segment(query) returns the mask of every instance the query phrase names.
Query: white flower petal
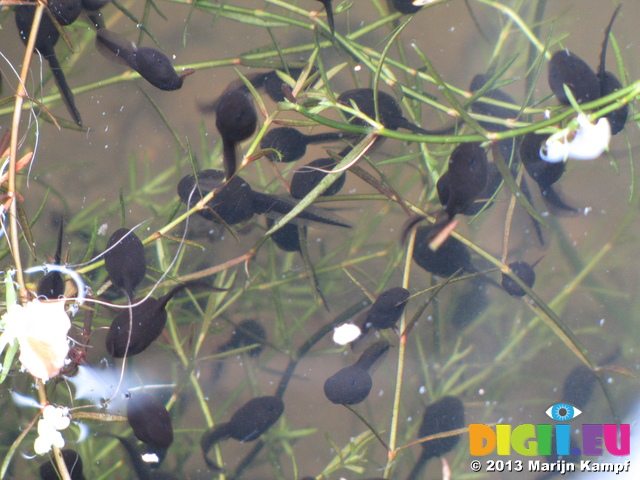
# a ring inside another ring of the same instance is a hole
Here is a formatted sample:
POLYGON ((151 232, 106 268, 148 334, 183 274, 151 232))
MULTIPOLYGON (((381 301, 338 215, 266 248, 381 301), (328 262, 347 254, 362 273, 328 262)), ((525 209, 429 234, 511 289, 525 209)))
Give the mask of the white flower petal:
POLYGON ((34 449, 36 454, 43 455, 50 451, 52 447, 51 443, 47 438, 43 437, 37 437, 34 444, 34 449))
POLYGON ((569 132, 565 131, 559 132, 549 137, 540 150, 540 157, 545 161, 554 163, 564 161, 568 159, 587 160, 598 158, 605 151, 609 144, 611 137, 611 131, 610 124, 607 118, 601 117, 595 125, 590 122, 584 114, 579 114, 577 117, 578 129, 571 133, 575 134, 570 142, 568 139, 569 132))

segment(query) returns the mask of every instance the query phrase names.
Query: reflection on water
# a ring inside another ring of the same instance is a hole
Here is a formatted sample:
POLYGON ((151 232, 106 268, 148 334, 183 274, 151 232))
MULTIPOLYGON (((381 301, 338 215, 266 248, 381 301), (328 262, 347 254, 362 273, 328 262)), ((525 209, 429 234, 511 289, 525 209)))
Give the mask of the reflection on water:
MULTIPOLYGON (((637 369, 636 274, 638 196, 634 181, 638 139, 633 103, 638 72, 633 59, 640 40, 629 19, 640 16, 640 4, 625 4, 611 30, 606 67, 601 62, 602 39, 617 3, 599 0, 528 2, 484 0, 430 2, 412 17, 393 12, 392 2, 179 1, 105 4, 101 16, 83 17, 64 30, 70 42, 58 41, 55 49, 85 129, 56 128, 41 109, 23 112, 19 133, 25 137, 17 157, 37 149, 32 167, 21 171, 22 224, 43 209, 32 230, 34 248, 20 247, 23 264, 41 264, 56 250, 61 212, 65 223, 62 252, 54 258, 81 273, 90 286, 88 306, 72 319, 70 363, 40 391, 15 359, 0 392, 5 478, 35 478, 46 456, 31 457, 41 428, 79 454, 85 478, 244 478, 248 479, 341 478, 461 478, 472 475, 472 459, 482 461, 477 478, 544 478, 546 471, 531 472, 529 459, 552 465, 587 458, 579 452, 557 455, 563 438, 539 436, 540 450, 528 457, 514 434, 514 446, 479 458, 470 454, 474 440, 468 431, 417 445, 416 438, 474 424, 562 425, 544 412, 564 401, 582 412, 571 424, 570 446, 582 446, 583 424, 612 424, 623 418, 635 432, 633 373, 637 369), (588 140, 573 108, 607 117, 613 127, 608 151, 595 160, 548 163, 539 156, 550 137, 564 147, 588 140), (124 243, 116 244, 117 266, 87 262, 104 252, 110 235, 143 222, 135 231, 146 245, 134 252, 124 243), (71 425, 58 428, 33 407, 39 401, 70 408, 71 425), (350 322, 369 334, 344 347, 332 342, 334 327, 350 322), (181 89, 160 91, 129 69, 148 77, 178 79, 181 89), (523 472, 504 467, 490 473, 488 460, 522 460, 523 472), (296 171, 314 177, 291 197, 289 187, 296 171), (96 24, 108 46, 108 59, 96 50, 96 24), (619 133, 621 108, 629 101, 630 119, 619 133), (157 64, 141 66, 138 54, 152 51, 157 64), (282 126, 300 133, 270 141, 282 126), (326 22, 330 4, 335 18, 335 37, 326 22), (284 215, 295 218, 267 239, 284 215), (123 291, 141 306, 129 310, 123 291), (153 452, 153 468, 139 457, 153 452), (243 99, 222 109, 225 97, 243 99), (135 269, 135 286, 126 278, 135 269)), ((26 85, 29 93, 67 126, 74 124, 41 57, 35 55, 26 85)), ((25 50, 8 10, 2 12, 2 96, 10 96, 25 50)), ((0 135, 11 125, 12 101, 0 105, 0 135)), ((64 458, 72 471, 78 456, 65 450, 64 458)), ((27 275, 28 287, 35 289, 41 277, 27 275)), ((22 332, 22 349, 36 337, 22 332)), ((6 253, 3 265, 9 268, 17 263, 6 253)), ((601 461, 625 464, 625 455, 601 461)))

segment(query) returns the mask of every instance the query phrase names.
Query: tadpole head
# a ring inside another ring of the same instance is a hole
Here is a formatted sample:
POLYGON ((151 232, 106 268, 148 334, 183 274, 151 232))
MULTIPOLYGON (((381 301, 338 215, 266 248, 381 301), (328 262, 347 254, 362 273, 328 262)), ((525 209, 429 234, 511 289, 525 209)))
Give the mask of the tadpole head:
MULTIPOLYGON (((60 35, 56 27, 50 17, 45 13, 42 17, 35 44, 36 49, 45 56, 52 55, 54 51, 54 47, 58 40, 60 35)), ((35 12, 35 6, 27 5, 21 5, 15 8, 15 19, 20 37, 26 46, 30 34, 35 12)))
POLYGON ((114 358, 122 358, 139 354, 145 350, 161 335, 167 320, 167 313, 156 298, 150 297, 138 306, 119 310, 110 327, 106 339, 106 349, 114 358))
MULTIPOLYGON (((396 130, 404 126, 408 122, 404 118, 400 107, 395 99, 390 95, 384 92, 378 91, 377 97, 378 101, 379 120, 382 125, 392 130, 396 130)), ((338 97, 338 102, 346 106, 351 107, 352 101, 361 112, 370 118, 375 120, 374 90, 370 88, 359 88, 350 90, 343 93, 338 97)), ((354 116, 348 122, 360 126, 368 126, 369 124, 364 120, 354 116)))
POLYGON ((590 367, 581 364, 573 369, 566 378, 562 390, 562 402, 568 403, 581 409, 585 409, 591 399, 598 380, 596 375, 590 367))
MULTIPOLYGON (((330 158, 322 158, 313 161, 297 170, 294 174, 291 181, 290 190, 291 196, 297 199, 302 199, 314 189, 326 176, 328 171, 332 170, 336 166, 336 162, 330 158)), ((321 196, 327 196, 336 195, 343 187, 346 181, 346 171, 338 176, 338 178, 321 196)))
POLYGON ((372 387, 372 378, 366 370, 358 366, 351 366, 342 369, 327 379, 324 385, 324 391, 326 396, 332 403, 337 404, 353 405, 363 402, 368 396, 372 387))
MULTIPOLYGON (((506 119, 513 118, 517 115, 517 111, 483 102, 475 101, 471 106, 471 111, 478 114, 499 119, 506 119)), ((515 104, 514 100, 507 94, 497 89, 484 92, 483 97, 492 99, 507 103, 515 104)), ((488 75, 478 74, 472 80, 470 87, 470 92, 475 92, 484 86, 489 79, 488 75)), ((484 121, 477 121, 481 126, 489 131, 500 132, 510 130, 506 125, 484 121)))
MULTIPOLYGON (((61 451, 63 459, 72 480, 85 480, 85 477, 83 473, 83 463, 79 454, 75 451, 71 449, 65 449, 61 451)), ((40 466, 39 472, 41 480, 56 480, 60 479, 57 468, 54 464, 53 459, 49 459, 40 466)))
POLYGON ((395 287, 380 293, 370 308, 366 318, 366 323, 370 323, 374 328, 381 329, 386 329, 394 327, 400 318, 405 309, 410 293, 407 289, 400 287, 395 287))
POLYGON ((589 102, 595 100, 600 97, 600 87, 596 73, 590 68, 588 64, 575 54, 566 50, 560 50, 554 54, 550 61, 549 66, 548 82, 552 91, 560 103, 568 106, 570 103, 563 86, 565 83, 572 93, 578 104, 589 102))
MULTIPOLYGON (((285 101, 285 96, 282 89, 283 81, 278 75, 276 69, 261 76, 258 84, 254 84, 255 88, 264 87, 267 94, 274 102, 281 102, 285 101)), ((292 79, 297 80, 301 74, 303 69, 301 68, 289 68, 289 74, 292 79)))
MULTIPOLYGON (((259 320, 251 319, 246 319, 239 323, 234 330, 229 340, 225 345, 225 350, 240 348, 245 346, 264 343, 267 338, 266 330, 259 320)), ((262 352, 265 346, 261 345, 260 346, 249 351, 248 354, 253 357, 258 357, 262 352)))
MULTIPOLYGON (((297 224, 292 223, 288 223, 272 234, 271 237, 275 244, 282 250, 286 252, 301 252, 301 242, 297 224)), ((267 218, 267 228, 270 229, 275 222, 271 218, 267 218)))
POLYGON ((423 7, 413 5, 413 0, 393 0, 393 7, 399 12, 405 14, 413 14, 419 11, 423 7))
POLYGON ((540 149, 545 141, 549 138, 549 135, 529 133, 524 136, 520 146, 520 158, 529 176, 539 185, 542 190, 545 190, 560 179, 565 170, 565 162, 561 162, 551 163, 544 160, 540 157, 540 149))
MULTIPOLYGON (((532 288, 535 282, 535 273, 533 267, 525 261, 517 261, 509 264, 508 266, 521 281, 530 288, 532 288)), ((506 292, 512 296, 519 297, 523 297, 526 293, 512 278, 505 274, 502 274, 502 285, 506 292)))
POLYGON ((82 0, 48 0, 48 7, 56 19, 61 25, 66 26, 70 25, 76 21, 82 10, 82 0))
POLYGON ((416 234, 413 255, 413 260, 422 268, 430 273, 444 277, 448 277, 452 275, 460 269, 467 271, 473 271, 470 255, 467 247, 458 240, 450 236, 435 252, 429 248, 429 244, 437 233, 437 229, 430 225, 418 227, 416 234))
POLYGON ((134 291, 144 278, 146 273, 146 261, 144 251, 144 247, 141 241, 135 233, 125 228, 121 228, 112 234, 106 246, 106 251, 104 255, 105 265, 109 278, 116 287, 124 290, 131 301, 134 296, 134 291))
MULTIPOLYGON (((627 104, 623 106, 605 115, 605 116, 609 121, 611 129, 611 134, 615 135, 624 129, 628 117, 629 105, 627 104)), ((622 88, 623 86, 618 78, 612 73, 606 70, 600 80, 600 90, 601 96, 606 96, 622 88)))
POLYGON ((298 160, 304 156, 306 152, 307 144, 306 136, 294 128, 288 127, 279 127, 268 131, 259 144, 261 149, 272 149, 280 152, 280 157, 275 153, 270 153, 265 156, 272 162, 284 162, 289 163, 298 160))
POLYGON ((243 141, 252 136, 256 129, 257 123, 257 114, 251 96, 243 89, 237 89, 225 93, 219 99, 216 108, 216 126, 220 134, 225 141, 233 143, 237 143, 243 141))
POLYGON ((252 218, 255 212, 253 203, 254 193, 249 184, 237 175, 225 182, 225 173, 218 170, 203 170, 194 175, 187 175, 180 180, 177 189, 181 199, 190 209, 205 196, 213 190, 217 190, 213 198, 204 209, 197 211, 201 216, 210 221, 218 221, 218 217, 230 225, 243 222, 252 218))
POLYGON ((154 86, 162 90, 169 91, 180 89, 183 83, 184 77, 194 71, 188 71, 180 75, 176 72, 167 56, 158 50, 150 47, 138 47, 136 54, 136 71, 146 80, 154 86))
POLYGON ((264 396, 252 399, 233 414, 229 422, 229 436, 237 441, 246 442, 255 440, 270 428, 280 417, 284 411, 284 404, 280 398, 273 396, 264 396))
POLYGON ((483 194, 487 186, 488 172, 488 165, 486 153, 479 143, 463 143, 454 149, 449 160, 447 181, 448 185, 448 200, 445 207, 451 219, 456 213, 461 213, 471 205, 483 194))
POLYGON ((135 436, 141 441, 151 447, 163 450, 168 449, 173 441, 173 429, 170 415, 166 408, 151 396, 142 392, 134 392, 127 401, 127 418, 135 436))
MULTIPOLYGON (((457 397, 451 396, 446 396, 426 407, 418 434, 419 438, 458 429, 465 427, 465 418, 464 405, 457 397)), ((435 457, 439 457, 453 450, 460 440, 460 435, 449 436, 425 442, 421 444, 424 451, 428 454, 429 458, 435 457)))

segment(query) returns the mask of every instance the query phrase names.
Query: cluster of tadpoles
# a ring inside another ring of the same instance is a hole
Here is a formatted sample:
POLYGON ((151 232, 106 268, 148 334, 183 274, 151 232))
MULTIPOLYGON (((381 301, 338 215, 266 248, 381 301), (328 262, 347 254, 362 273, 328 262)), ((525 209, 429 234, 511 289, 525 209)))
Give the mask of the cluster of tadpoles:
MULTIPOLYGON (((275 219, 290 213, 352 149, 351 141, 358 142, 360 134, 337 132, 306 135, 291 127, 272 128, 263 138, 259 146, 271 162, 294 162, 304 157, 308 144, 341 142, 347 144, 339 154, 315 160, 294 171, 287 196, 256 192, 238 173, 237 147, 256 133, 258 118, 248 86, 235 83, 212 106, 222 143, 224 170, 204 170, 184 176, 176 186, 180 200, 207 220, 229 226, 249 221, 256 215, 266 215, 269 229, 275 219)), ((450 155, 447 169, 436 184, 441 208, 433 225, 416 227, 412 256, 417 265, 436 276, 449 277, 460 272, 477 273, 467 247, 452 235, 437 239, 457 215, 475 215, 489 206, 502 183, 502 176, 480 143, 459 144, 450 155)), ((144 246, 132 230, 122 228, 111 236, 103 256, 110 282, 125 293, 129 304, 113 318, 106 340, 106 349, 114 358, 126 358, 142 353, 161 336, 167 321, 166 306, 175 294, 190 285, 221 291, 201 282, 179 285, 161 298, 135 298, 135 292, 147 274, 144 246)), ((617 77, 604 69, 607 42, 618 7, 607 29, 597 75, 577 56, 565 50, 556 53, 550 62, 549 85, 560 102, 566 105, 587 103, 623 87, 617 77)), ((217 443, 230 438, 246 443, 257 439, 279 420, 285 408, 280 395, 252 398, 232 415, 229 421, 203 432, 200 443, 206 464, 214 471, 222 470, 208 454, 217 443)), ((172 90, 179 88, 188 71, 179 76, 163 53, 151 48, 139 47, 103 27, 98 14, 90 16, 97 28, 97 47, 115 61, 126 64, 159 89, 172 90)), ((557 207, 575 211, 558 197, 551 187, 564 172, 564 162, 550 163, 543 158, 547 135, 529 134, 520 141, 500 142, 493 152, 510 159, 512 173, 520 160, 530 177, 538 184, 544 197, 557 207)), ((393 96, 365 87, 342 92, 337 102, 362 114, 348 117, 350 124, 365 127, 371 125, 364 115, 391 130, 405 129, 417 134, 435 135, 449 132, 453 129, 427 130, 406 119, 393 96)), ((330 376, 324 384, 324 394, 333 404, 356 405, 366 400, 373 386, 370 370, 392 346, 384 339, 371 342, 355 363, 330 376)), ((127 418, 135 436, 162 459, 174 440, 170 413, 149 394, 136 392, 128 394, 127 418)), ((354 349, 370 331, 395 330, 411 295, 405 288, 395 287, 381 293, 369 309, 354 321, 360 332, 351 345, 354 349)), ((66 103, 76 123, 82 123, 53 50, 59 34, 54 21, 66 26, 74 21, 51 2, 47 13, 43 18, 35 47, 48 59, 66 103)), ((294 220, 273 234, 274 243, 287 252, 302 251, 301 238, 306 222, 349 228, 349 223, 327 209, 308 205, 294 220)), ((458 397, 446 396, 426 407, 418 438, 464 428, 464 405, 458 397)), ((217 349, 219 354, 248 347, 251 355, 258 355, 266 342, 266 331, 257 320, 246 320, 238 324, 228 342, 217 349)), ((459 441, 458 433, 421 443, 422 452, 407 480, 415 480, 428 460, 449 453, 459 441)), ((563 393, 564 401, 580 404, 575 392, 583 388, 583 398, 594 387, 595 374, 584 367, 568 376, 563 393)), ((247 80, 257 89, 263 88, 274 101, 285 101, 286 93, 277 71, 250 76, 247 80)), ((472 112, 502 121, 513 117, 513 110, 476 100, 470 107, 472 112)), ((37 292, 52 299, 64 294, 64 281, 51 273, 42 280, 37 292)), ((509 264, 510 271, 529 289, 535 282, 534 265, 520 260, 509 264)), ((135 446, 125 438, 118 438, 130 456, 140 478, 152 478, 148 465, 141 462, 135 446)), ((15 18, 23 39, 27 39, 35 6, 18 6, 15 18)), ((623 129, 629 110, 625 106, 606 115, 614 135, 623 129)), ((501 287, 512 296, 523 297, 527 292, 511 276, 503 274, 501 287)), ((82 478, 82 461, 76 453, 67 449, 62 453, 68 465, 82 478)), ((397 11, 415 14, 420 2, 392 1, 397 11)), ((483 92, 484 97, 512 104, 513 99, 499 89, 483 92)), ((471 83, 471 92, 483 89, 489 77, 478 74, 471 83)), ((345 183, 345 173, 322 194, 336 195, 345 183)), ((495 131, 509 129, 504 124, 480 121, 482 127, 495 131)), ((86 10, 96 10, 108 2, 77 2, 86 10)), ((330 0, 324 2, 332 32, 334 25, 330 0)), ((214 381, 221 375, 222 362, 214 368, 214 381)), ((301 74, 299 69, 287 70, 293 78, 301 74)), ((521 191, 530 197, 522 178, 521 191)), ((55 260, 60 263, 60 240, 55 260)), ((41 473, 42 478, 52 478, 49 473, 41 473)), ((417 222, 411 221, 406 234, 417 222)))
MULTIPOLYGON (((123 64, 134 70, 155 87, 167 91, 179 89, 182 85, 184 77, 195 72, 191 68, 179 74, 175 71, 166 55, 155 48, 147 47, 139 47, 117 34, 105 29, 100 9, 107 5, 110 0, 50 0, 41 20, 35 42, 35 48, 48 62, 61 95, 74 122, 79 126, 83 125, 80 113, 75 104, 75 100, 56 55, 54 48, 59 40, 62 27, 72 25, 84 11, 97 30, 96 47, 100 52, 115 63, 123 64)), ((35 5, 21 5, 15 8, 15 19, 19 34, 25 45, 29 39, 36 9, 35 5)))

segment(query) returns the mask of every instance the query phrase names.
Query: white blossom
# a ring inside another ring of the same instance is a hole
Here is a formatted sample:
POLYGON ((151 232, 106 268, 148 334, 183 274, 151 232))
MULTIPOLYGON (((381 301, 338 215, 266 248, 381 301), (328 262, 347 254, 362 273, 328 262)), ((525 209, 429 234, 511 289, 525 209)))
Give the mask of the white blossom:
POLYGON ((18 340, 20 351, 19 359, 25 369, 34 377, 45 381, 58 374, 64 365, 69 349, 67 334, 71 325, 69 318, 64 308, 65 304, 64 300, 42 302, 36 299, 23 306, 17 304, 8 306, 8 312, 3 315, 2 320, 4 331, 0 339, 0 353, 8 343, 18 340))

